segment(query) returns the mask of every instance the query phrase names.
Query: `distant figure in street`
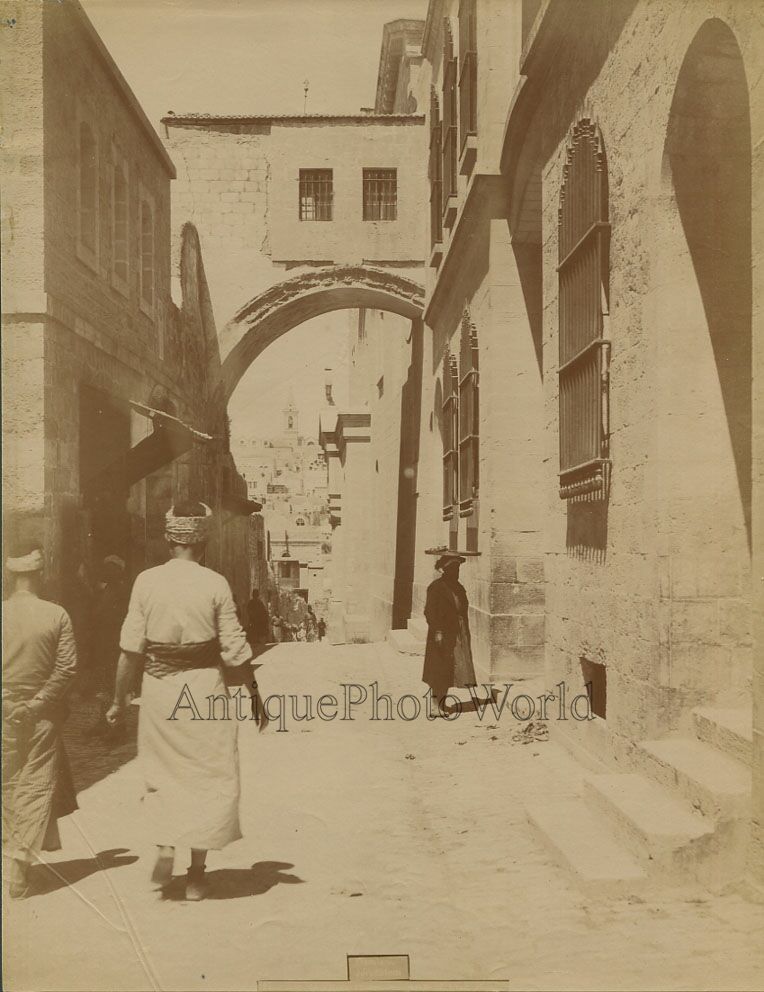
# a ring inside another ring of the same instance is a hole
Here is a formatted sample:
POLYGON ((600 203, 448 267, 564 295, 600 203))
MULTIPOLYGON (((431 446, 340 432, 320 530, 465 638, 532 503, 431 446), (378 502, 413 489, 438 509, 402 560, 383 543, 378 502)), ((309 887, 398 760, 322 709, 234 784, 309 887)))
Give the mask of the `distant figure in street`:
POLYGON ((326 634, 326 623, 323 617, 318 620, 317 627, 318 636, 319 642, 323 640, 326 634))
POLYGON ((271 618, 271 625, 273 634, 273 638, 276 643, 280 643, 283 639, 283 630, 281 617, 277 614, 271 618))
POLYGON ((96 690, 93 682, 92 663, 93 629, 93 607, 95 600, 95 591, 88 575, 88 570, 84 562, 80 562, 75 570, 65 577, 62 592, 62 603, 70 618, 74 634, 77 654, 77 677, 74 691, 83 697, 93 696, 96 690))
POLYGON ((317 620, 312 608, 309 604, 307 610, 307 615, 304 622, 305 624, 305 639, 309 642, 314 642, 317 638, 317 620))
POLYGON ((106 717, 112 725, 123 719, 128 689, 143 663, 144 675, 138 729, 138 750, 146 785, 144 803, 159 850, 151 881, 161 889, 171 881, 176 847, 191 848, 191 863, 187 875, 185 895, 192 902, 204 898, 207 885, 204 872, 207 850, 221 848, 241 837, 239 822, 240 791, 236 719, 195 719, 194 708, 205 705, 208 696, 227 697, 226 684, 250 687, 260 730, 265 726, 265 716, 259 706, 251 662, 252 653, 237 617, 230 587, 223 576, 201 565, 212 522, 212 511, 204 503, 188 502, 175 505, 166 515, 166 535, 171 555, 169 562, 140 573, 135 580, 120 640, 121 648, 113 704, 106 717))
POLYGON ((129 590, 125 573, 125 562, 118 555, 110 555, 104 559, 102 569, 102 584, 96 596, 93 614, 92 660, 94 685, 98 696, 106 702, 110 699, 114 684, 119 653, 120 631, 128 608, 129 590))
POLYGON ((11 898, 22 898, 29 894, 29 868, 43 850, 57 850, 61 848, 57 819, 78 809, 74 788, 60 733, 67 712, 63 702, 76 674, 77 655, 70 618, 63 608, 38 597, 43 567, 43 552, 38 544, 27 544, 15 549, 5 566, 10 574, 11 595, 3 605, 2 709, 3 713, 2 741, 3 851, 11 898))
POLYGON ((269 641, 270 621, 268 610, 260 598, 258 589, 253 589, 251 598, 247 606, 246 623, 247 636, 251 647, 255 652, 269 641))
POLYGON ((468 687, 476 684, 472 658, 470 633, 468 621, 468 600, 466 591, 459 581, 459 568, 467 559, 451 552, 440 555, 434 567, 443 574, 428 586, 424 613, 428 626, 423 676, 423 680, 430 688, 438 710, 442 712, 443 700, 451 687, 468 687))

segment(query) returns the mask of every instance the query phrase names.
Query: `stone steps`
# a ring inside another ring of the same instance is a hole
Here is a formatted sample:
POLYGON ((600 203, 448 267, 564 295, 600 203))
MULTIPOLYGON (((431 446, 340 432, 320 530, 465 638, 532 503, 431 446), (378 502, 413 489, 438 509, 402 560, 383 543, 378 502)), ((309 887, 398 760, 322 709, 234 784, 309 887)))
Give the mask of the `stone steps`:
POLYGON ((592 895, 603 896, 626 896, 642 888, 648 882, 648 874, 638 861, 615 837, 605 818, 593 811, 584 799, 570 798, 530 804, 526 809, 527 818, 539 838, 556 862, 572 875, 577 884, 592 895))
POLYGON ((743 708, 699 707, 692 714, 697 738, 670 738, 640 742, 630 750, 625 774, 597 768, 585 775, 581 797, 529 812, 529 817, 561 863, 566 864, 578 882, 596 889, 603 886, 615 892, 642 881, 634 872, 634 865, 653 883, 696 881, 713 890, 720 890, 743 871, 751 792, 751 711, 743 708), (604 861, 597 861, 601 850, 604 861))
POLYGON ((751 770, 740 762, 703 741, 685 738, 669 738, 643 742, 634 749, 634 756, 641 769, 650 777, 670 789, 678 789, 681 795, 703 814, 713 817, 738 817, 746 815, 750 805, 751 783, 751 770))
POLYGON ((660 785, 637 773, 613 774, 588 775, 584 787, 584 796, 591 808, 600 813, 611 826, 616 837, 650 873, 683 872, 689 855, 698 856, 714 834, 714 823, 693 809, 688 802, 679 800, 660 785))
POLYGON ((732 758, 748 766, 752 764, 752 707, 743 708, 700 707, 693 710, 693 719, 696 735, 698 739, 716 748, 732 758))

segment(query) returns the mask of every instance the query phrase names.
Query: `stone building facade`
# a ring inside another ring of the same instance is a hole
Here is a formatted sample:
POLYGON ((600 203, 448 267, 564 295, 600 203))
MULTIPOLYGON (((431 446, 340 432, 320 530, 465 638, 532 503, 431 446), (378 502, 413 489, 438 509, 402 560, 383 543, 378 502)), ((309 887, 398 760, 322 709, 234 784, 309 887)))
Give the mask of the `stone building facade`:
POLYGON ((468 556, 461 578, 468 592, 476 669, 480 680, 540 675, 544 667, 543 513, 536 486, 541 480, 541 409, 540 343, 513 330, 524 304, 509 280, 511 252, 506 220, 506 191, 499 172, 503 120, 519 73, 511 52, 516 39, 517 5, 499 2, 430 4, 422 42, 426 65, 420 97, 429 107, 430 181, 424 195, 430 205, 430 230, 427 236, 428 275, 424 349, 426 374, 422 384, 415 600, 420 612, 426 587, 434 574, 425 550, 445 546, 468 556))
POLYGON ((379 309, 348 310, 349 400, 347 408, 328 407, 321 415, 320 439, 328 464, 330 519, 333 525, 331 577, 334 611, 329 633, 334 640, 384 640, 392 628, 405 628, 412 612, 413 572, 416 520, 416 469, 419 416, 418 399, 421 380, 421 322, 379 309))
MULTIPOLYGON (((720 0, 684 5, 626 1, 609 4, 431 0, 422 42, 430 101, 431 249, 425 312, 425 354, 432 357, 432 376, 423 376, 417 541, 476 553, 461 570, 470 598, 479 673, 497 679, 542 675, 548 685, 589 686, 594 719, 557 725, 555 731, 581 760, 598 771, 582 808, 560 810, 558 819, 594 823, 590 838, 641 834, 638 857, 650 850, 661 824, 641 822, 631 834, 636 808, 652 810, 654 819, 697 809, 705 815, 701 840, 693 820, 668 854, 649 854, 666 874, 689 866, 717 884, 739 875, 745 855, 761 874, 762 824, 761 641, 753 632, 755 562, 761 560, 761 444, 752 427, 761 419, 761 141, 764 107, 758 75, 763 28, 753 6, 720 0), (422 497, 443 473, 443 509, 422 497)), ((418 553, 417 595, 430 575, 418 553)))
MULTIPOLYGON (((214 402, 223 407, 243 374, 269 344, 301 322, 331 310, 384 309, 393 339, 405 344, 410 320, 421 316, 423 260, 420 256, 423 218, 420 201, 424 170, 424 119, 410 99, 400 100, 395 85, 386 97, 392 104, 351 115, 254 116, 236 117, 172 114, 162 119, 167 147, 181 167, 173 188, 173 212, 192 223, 203 248, 212 317, 222 365, 209 371, 220 382, 214 402)), ((368 435, 369 411, 341 411, 339 445, 344 503, 343 525, 332 534, 332 563, 325 584, 332 587, 334 639, 358 641, 384 635, 390 621, 396 540, 397 453, 384 460, 391 467, 372 502, 380 459, 370 461, 360 437, 368 435), (370 587, 354 581, 368 562, 367 534, 377 512, 393 524, 372 531, 378 543, 384 533, 390 538, 375 568, 380 596, 387 601, 372 625, 370 587)), ((410 67, 422 64, 417 45, 422 23, 405 21, 390 26, 385 66, 410 67)), ((384 403, 396 406, 397 380, 392 382, 384 403)), ((400 434, 400 422, 381 427, 382 433, 400 434)), ((398 71, 395 78, 410 80, 410 71, 398 71)), ((290 528, 290 542, 300 537, 290 528)))
MULTIPOLYGON (((224 332, 237 313, 266 291, 289 278, 315 273, 330 265, 369 266, 404 275, 420 267, 420 213, 418 202, 421 186, 424 129, 421 115, 380 115, 361 113, 349 116, 314 115, 233 117, 189 114, 163 117, 166 146, 179 166, 179 177, 173 185, 173 213, 194 224, 201 240, 214 316, 224 359, 234 340, 224 332), (390 188, 373 201, 370 183, 385 182, 370 176, 370 171, 390 173, 390 188)), ((300 312, 291 326, 315 314, 300 312)))
POLYGON ((14 26, 1 34, 9 89, 3 102, 6 133, 2 154, 6 206, 3 232, 4 520, 8 537, 23 532, 44 540, 52 594, 65 600, 79 570, 95 572, 105 554, 120 554, 132 574, 164 555, 163 515, 173 498, 185 495, 206 499, 220 514, 209 562, 227 572, 242 596, 248 587, 246 552, 246 495, 227 450, 224 417, 207 402, 209 328, 204 311, 203 269, 194 235, 185 229, 178 255, 179 306, 171 300, 170 187, 176 168, 78 2, 16 5, 14 26))
POLYGON ((4 395, 6 515, 10 530, 43 533, 58 591, 88 558, 121 551, 136 570, 160 552, 162 508, 177 494, 204 498, 220 511, 210 562, 232 577, 240 602, 266 573, 240 552, 265 543, 229 451, 226 404, 240 377, 268 344, 304 320, 333 309, 351 310, 351 403, 321 416, 333 537, 331 639, 364 641, 420 617, 437 547, 462 551, 478 679, 588 688, 593 719, 555 723, 554 732, 592 772, 585 796, 536 825, 552 837, 573 822, 585 825, 583 846, 623 844, 646 873, 694 872, 715 886, 741 876, 744 860, 764 875, 763 631, 762 550, 762 285, 762 27, 756 6, 732 0, 660 3, 649 0, 430 0, 425 23, 395 22, 385 31, 375 109, 350 116, 167 116, 162 146, 76 1, 20 5, 14 31, 1 34, 8 71, 4 263, 4 395))

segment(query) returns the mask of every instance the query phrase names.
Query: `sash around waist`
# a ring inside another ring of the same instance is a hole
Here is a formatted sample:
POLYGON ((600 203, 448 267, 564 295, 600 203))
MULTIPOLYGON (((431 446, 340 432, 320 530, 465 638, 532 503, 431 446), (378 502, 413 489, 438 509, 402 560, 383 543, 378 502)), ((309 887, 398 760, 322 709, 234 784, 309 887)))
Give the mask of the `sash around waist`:
POLYGON ((145 658, 144 670, 149 674, 159 677, 181 671, 218 667, 221 663, 220 649, 217 638, 209 641, 183 644, 148 642, 144 650, 145 658))

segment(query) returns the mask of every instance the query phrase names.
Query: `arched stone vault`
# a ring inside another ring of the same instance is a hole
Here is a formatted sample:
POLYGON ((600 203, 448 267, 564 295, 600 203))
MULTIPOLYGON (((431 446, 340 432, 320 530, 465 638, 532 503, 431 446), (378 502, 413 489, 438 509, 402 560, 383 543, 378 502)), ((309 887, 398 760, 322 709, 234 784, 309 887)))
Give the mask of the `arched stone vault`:
POLYGON ((310 270, 272 286, 245 305, 222 330, 219 337, 222 364, 210 369, 211 379, 219 383, 214 391, 217 400, 226 403, 246 370, 266 347, 292 328, 305 321, 331 311, 352 308, 367 308, 389 311, 413 319, 421 318, 424 304, 424 291, 421 285, 393 271, 359 265, 355 266, 328 266, 310 270))

